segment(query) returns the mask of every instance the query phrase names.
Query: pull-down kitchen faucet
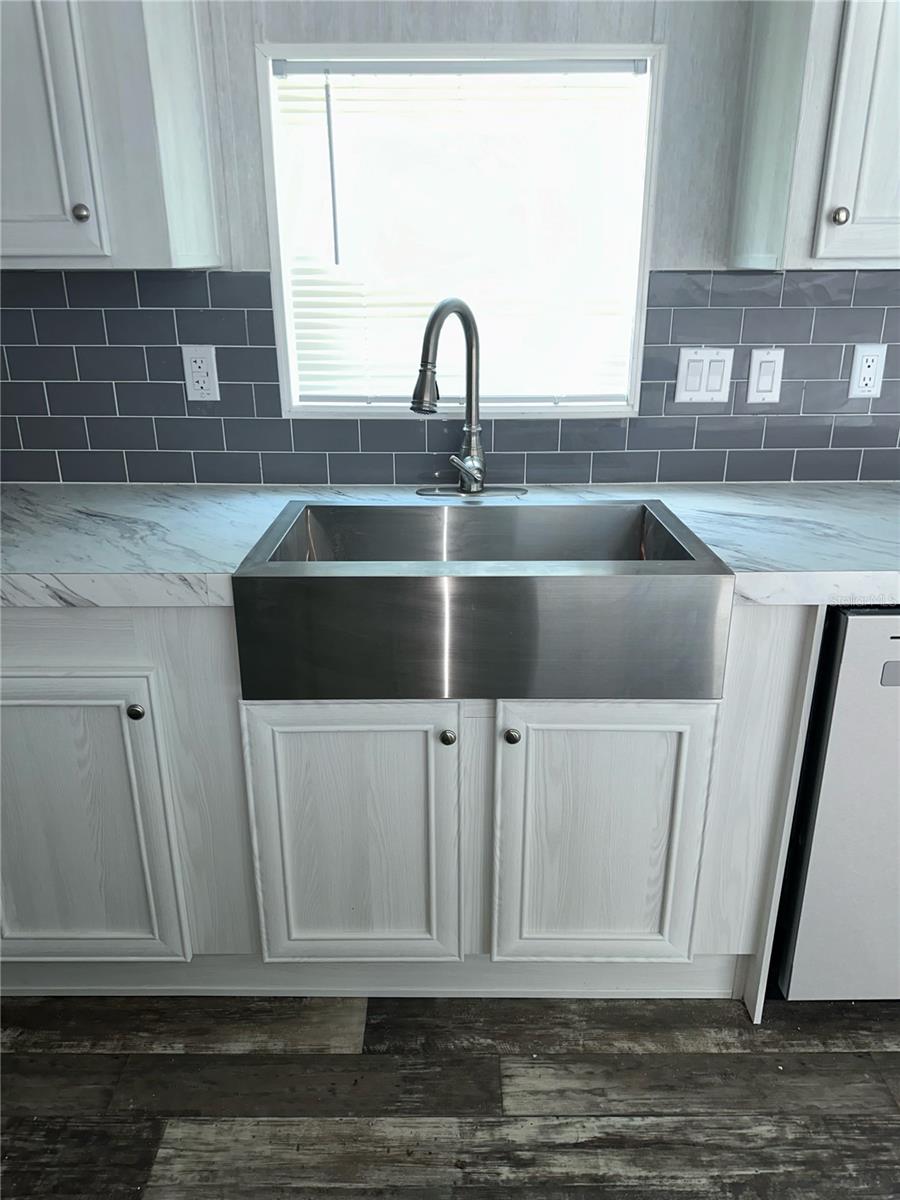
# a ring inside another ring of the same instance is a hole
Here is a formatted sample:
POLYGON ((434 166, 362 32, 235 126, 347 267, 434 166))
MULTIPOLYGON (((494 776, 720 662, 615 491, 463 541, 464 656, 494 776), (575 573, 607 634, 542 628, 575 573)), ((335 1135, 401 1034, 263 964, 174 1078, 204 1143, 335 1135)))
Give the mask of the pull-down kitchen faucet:
POLYGON ((413 412, 424 415, 436 414, 439 395, 436 378, 436 358, 441 330, 447 317, 456 313, 463 327, 466 346, 466 409, 462 444, 458 455, 451 455, 449 461, 460 472, 459 491, 464 494, 478 494, 484 490, 485 462, 481 439, 481 428, 479 416, 479 340, 477 326, 471 309, 461 299, 449 298, 438 303, 429 317, 424 335, 420 370, 413 394, 411 408, 413 412))

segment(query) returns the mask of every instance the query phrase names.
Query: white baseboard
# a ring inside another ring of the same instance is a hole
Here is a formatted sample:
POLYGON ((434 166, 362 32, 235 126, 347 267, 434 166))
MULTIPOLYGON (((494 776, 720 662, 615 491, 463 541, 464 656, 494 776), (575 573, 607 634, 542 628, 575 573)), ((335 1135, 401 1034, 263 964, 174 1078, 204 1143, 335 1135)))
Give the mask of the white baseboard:
POLYGON ((3 992, 8 995, 213 995, 545 997, 642 998, 730 998, 740 993, 745 965, 741 955, 698 956, 691 962, 533 963, 493 962, 486 956, 469 957, 461 962, 401 963, 263 963, 253 955, 211 956, 195 956, 191 962, 17 962, 4 965, 3 992))

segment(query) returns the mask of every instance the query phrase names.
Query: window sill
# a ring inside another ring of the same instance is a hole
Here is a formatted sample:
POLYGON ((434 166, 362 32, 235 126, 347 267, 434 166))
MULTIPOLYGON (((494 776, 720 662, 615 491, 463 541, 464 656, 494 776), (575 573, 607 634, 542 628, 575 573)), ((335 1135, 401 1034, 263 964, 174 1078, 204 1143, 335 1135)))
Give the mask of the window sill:
MULTIPOLYGON (((483 400, 480 407, 480 417, 485 420, 501 420, 505 418, 524 419, 542 419, 617 418, 637 415, 637 406, 624 399, 606 401, 599 400, 581 403, 495 404, 483 400)), ((293 419, 323 418, 417 420, 423 419, 420 415, 412 412, 407 405, 359 402, 359 404, 331 404, 323 403, 291 405, 285 415, 293 419)), ((465 401, 442 401, 434 418, 446 420, 462 420, 465 415, 465 401)))

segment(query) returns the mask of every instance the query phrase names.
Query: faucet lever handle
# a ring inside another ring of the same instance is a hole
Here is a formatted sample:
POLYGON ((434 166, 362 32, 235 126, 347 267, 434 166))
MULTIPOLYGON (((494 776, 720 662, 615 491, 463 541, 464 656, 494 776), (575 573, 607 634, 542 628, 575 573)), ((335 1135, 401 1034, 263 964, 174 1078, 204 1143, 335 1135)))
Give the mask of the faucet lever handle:
POLYGON ((455 468, 476 482, 481 482, 484 477, 484 468, 475 463, 470 460, 464 460, 454 453, 450 456, 449 461, 455 468))

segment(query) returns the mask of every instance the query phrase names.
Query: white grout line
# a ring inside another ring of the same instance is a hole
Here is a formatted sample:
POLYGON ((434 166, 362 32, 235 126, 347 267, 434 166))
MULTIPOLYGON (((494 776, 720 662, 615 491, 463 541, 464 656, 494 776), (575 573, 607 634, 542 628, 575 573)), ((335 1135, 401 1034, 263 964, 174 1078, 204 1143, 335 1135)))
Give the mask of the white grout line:
POLYGON ((66 308, 70 308, 66 275, 65 269, 60 272, 61 276, 66 308))

